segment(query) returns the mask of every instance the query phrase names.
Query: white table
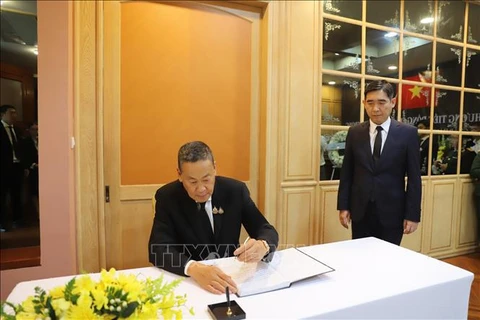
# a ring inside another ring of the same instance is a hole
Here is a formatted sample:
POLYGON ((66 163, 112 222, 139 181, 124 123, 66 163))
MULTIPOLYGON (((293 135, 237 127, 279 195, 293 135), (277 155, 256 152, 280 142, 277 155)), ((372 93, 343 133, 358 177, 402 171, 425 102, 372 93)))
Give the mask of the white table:
MULTIPOLYGON (((296 319, 300 318, 329 319, 467 319, 470 289, 474 275, 470 272, 437 260, 374 238, 366 238, 301 248, 305 252, 336 269, 336 271, 293 284, 290 288, 253 296, 235 299, 245 311, 248 319, 296 319)), ((206 305, 225 301, 224 296, 217 296, 204 291, 191 279, 186 279, 175 291, 179 294, 187 293, 187 304, 194 307, 196 313, 194 318, 210 319, 206 305)), ((34 287, 38 286, 48 289, 67 282, 71 276, 18 283, 8 298, 8 301, 18 303, 34 293, 34 287)), ((155 278, 163 271, 167 280, 173 279, 177 276, 153 267, 121 271, 126 273, 141 274, 155 278)), ((189 315, 186 310, 183 316, 188 319, 189 315)))

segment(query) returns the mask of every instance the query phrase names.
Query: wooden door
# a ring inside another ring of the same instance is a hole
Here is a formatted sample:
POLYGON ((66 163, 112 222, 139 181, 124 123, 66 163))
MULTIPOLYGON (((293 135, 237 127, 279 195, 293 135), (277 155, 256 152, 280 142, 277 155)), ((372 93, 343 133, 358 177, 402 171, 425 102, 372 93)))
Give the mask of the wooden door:
POLYGON ((246 182, 255 201, 257 196, 259 125, 259 90, 260 14, 257 9, 248 11, 237 8, 226 8, 204 3, 179 2, 133 2, 105 1, 101 13, 103 17, 103 57, 104 157, 104 177, 109 196, 105 208, 106 267, 131 268, 148 265, 148 242, 153 217, 152 198, 156 190, 162 185, 176 179, 176 154, 181 144, 194 140, 203 140, 211 146, 217 161, 218 174, 233 177, 246 182))

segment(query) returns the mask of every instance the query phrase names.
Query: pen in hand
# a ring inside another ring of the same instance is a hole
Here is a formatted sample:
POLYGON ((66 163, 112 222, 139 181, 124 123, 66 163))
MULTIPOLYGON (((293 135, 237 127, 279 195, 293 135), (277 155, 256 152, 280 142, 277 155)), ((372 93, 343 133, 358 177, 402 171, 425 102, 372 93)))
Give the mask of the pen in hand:
MULTIPOLYGON (((249 235, 245 240, 243 244, 243 248, 245 246, 250 239, 249 235)), ((238 252, 239 248, 237 248, 234 253, 234 256, 238 258, 238 256, 241 255, 235 252, 238 252)))

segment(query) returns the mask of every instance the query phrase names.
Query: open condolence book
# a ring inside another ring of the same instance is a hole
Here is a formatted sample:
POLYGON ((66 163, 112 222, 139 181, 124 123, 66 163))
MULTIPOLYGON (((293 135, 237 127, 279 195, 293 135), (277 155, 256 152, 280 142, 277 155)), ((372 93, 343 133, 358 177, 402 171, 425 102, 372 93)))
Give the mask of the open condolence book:
POLYGON ((231 276, 237 285, 238 289, 237 296, 242 297, 290 287, 291 283, 329 272, 335 270, 303 252, 298 248, 291 248, 275 252, 273 260, 269 263, 261 261, 257 263, 245 263, 240 261, 233 257, 202 261, 202 263, 219 267, 222 271, 231 276))

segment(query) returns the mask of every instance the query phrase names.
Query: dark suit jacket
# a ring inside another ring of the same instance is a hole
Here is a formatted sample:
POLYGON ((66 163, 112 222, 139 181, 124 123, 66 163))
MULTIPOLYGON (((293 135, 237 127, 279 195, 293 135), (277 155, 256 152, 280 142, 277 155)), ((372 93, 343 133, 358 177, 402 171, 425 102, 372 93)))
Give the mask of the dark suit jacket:
MULTIPOLYGON (((13 156, 12 145, 9 139, 9 137, 4 126, 0 120, 0 169, 2 178, 0 180, 2 180, 2 183, 8 183, 9 180, 12 179, 13 161, 13 156)), ((15 131, 17 138, 21 138, 18 135, 18 131, 15 131)), ((18 158, 19 156, 18 151, 16 154, 18 158)))
POLYGON ((480 153, 477 153, 475 157, 471 167, 470 174, 471 177, 474 181, 475 185, 475 189, 474 193, 476 197, 480 197, 480 153))
POLYGON ((35 148, 35 143, 33 139, 29 137, 24 139, 20 142, 19 153, 21 154, 22 164, 26 169, 30 169, 30 168, 34 163, 38 164, 38 151, 36 147, 35 148))
MULTIPOLYGON (((233 256, 233 252, 239 245, 239 239, 242 223, 251 238, 265 240, 270 246, 270 252, 273 253, 278 243, 278 235, 274 227, 269 224, 250 198, 249 192, 245 184, 239 181, 224 177, 217 176, 212 197, 212 207, 223 208, 224 214, 214 214, 214 226, 215 234, 212 234, 211 228, 203 224, 195 201, 189 197, 182 184, 178 181, 172 182, 160 188, 155 195, 156 201, 155 216, 149 242, 149 261, 156 266, 180 275, 184 275, 184 268, 187 262, 191 259, 198 261, 212 258, 233 256)), ((273 257, 269 253, 268 258, 273 257)))
POLYGON ((417 128, 392 119, 388 134, 378 163, 374 164, 370 143, 369 130, 370 123, 367 121, 350 128, 346 140, 345 154, 341 173, 338 200, 338 210, 350 210, 352 222, 359 221, 364 217, 368 203, 374 193, 380 223, 385 227, 402 225, 404 219, 420 222, 421 186, 421 179, 419 163, 419 142, 417 128), (408 183, 405 189, 405 174, 408 178, 408 183))

